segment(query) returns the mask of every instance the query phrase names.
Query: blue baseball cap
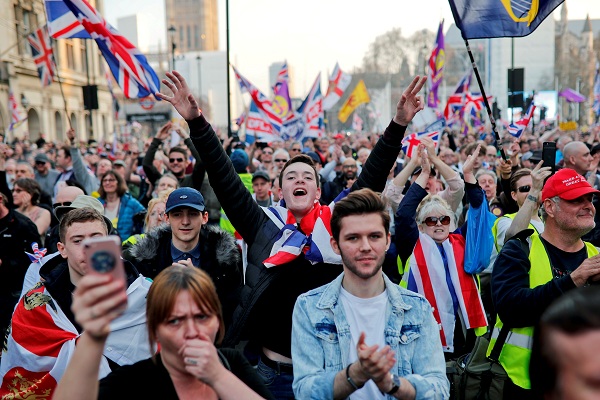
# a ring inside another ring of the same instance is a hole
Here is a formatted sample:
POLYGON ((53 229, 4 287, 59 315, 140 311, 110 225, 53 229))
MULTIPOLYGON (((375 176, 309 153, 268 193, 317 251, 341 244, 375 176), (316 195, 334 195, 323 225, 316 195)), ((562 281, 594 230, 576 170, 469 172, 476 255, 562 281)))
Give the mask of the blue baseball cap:
POLYGON ((201 193, 197 190, 193 188, 189 187, 183 187, 175 190, 171 192, 167 200, 166 206, 165 213, 168 213, 174 209, 180 207, 189 207, 197 210, 202 212, 205 211, 205 204, 204 199, 201 193))

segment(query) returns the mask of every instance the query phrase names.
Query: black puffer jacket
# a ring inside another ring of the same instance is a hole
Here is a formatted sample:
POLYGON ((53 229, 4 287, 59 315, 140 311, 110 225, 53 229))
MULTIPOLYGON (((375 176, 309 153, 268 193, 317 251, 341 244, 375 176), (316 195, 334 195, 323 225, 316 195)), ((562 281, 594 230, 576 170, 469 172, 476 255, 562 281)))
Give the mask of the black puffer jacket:
MULTIPOLYGON (((200 232, 200 268, 209 274, 215 284, 221 302, 226 323, 228 322, 239 297, 239 293, 242 283, 242 270, 240 253, 233 237, 218 227, 204 225, 200 232)), ((123 255, 127 260, 131 261, 141 274, 153 280, 159 272, 172 265, 171 246, 172 231, 168 225, 151 231, 136 243, 125 251, 123 255)))

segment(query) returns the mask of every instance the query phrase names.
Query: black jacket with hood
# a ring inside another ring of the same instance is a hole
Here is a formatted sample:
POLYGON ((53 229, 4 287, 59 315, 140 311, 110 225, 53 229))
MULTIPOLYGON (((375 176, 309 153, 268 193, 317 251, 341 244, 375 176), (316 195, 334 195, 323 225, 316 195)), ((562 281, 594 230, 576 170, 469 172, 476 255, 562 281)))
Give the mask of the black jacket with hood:
MULTIPOLYGON (((228 233, 217 227, 204 225, 200 231, 200 268, 211 277, 216 287, 218 295, 222 305, 225 322, 229 322, 233 309, 237 303, 242 282, 242 272, 240 252, 233 237, 228 233)), ((164 226, 150 231, 142 238, 124 252, 123 257, 132 262, 143 276, 153 279, 164 269, 172 265, 171 247, 172 233, 170 226, 164 226)))

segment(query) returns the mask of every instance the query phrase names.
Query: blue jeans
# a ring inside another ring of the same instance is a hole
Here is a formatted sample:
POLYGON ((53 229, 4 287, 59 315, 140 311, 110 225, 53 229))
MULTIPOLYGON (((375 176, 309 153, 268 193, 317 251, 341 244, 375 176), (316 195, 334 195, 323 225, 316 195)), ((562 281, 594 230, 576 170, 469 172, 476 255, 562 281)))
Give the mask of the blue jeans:
POLYGON ((257 372, 273 395, 278 400, 295 400, 292 388, 293 377, 293 373, 285 371, 278 371, 264 364, 261 358, 258 363, 257 368, 257 372))

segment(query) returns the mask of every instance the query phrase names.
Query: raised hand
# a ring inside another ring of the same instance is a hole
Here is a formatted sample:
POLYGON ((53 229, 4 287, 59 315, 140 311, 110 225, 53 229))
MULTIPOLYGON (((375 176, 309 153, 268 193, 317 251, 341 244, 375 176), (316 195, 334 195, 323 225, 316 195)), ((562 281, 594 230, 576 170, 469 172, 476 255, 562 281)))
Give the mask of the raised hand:
POLYGON ((469 155, 463 165, 463 173, 466 177, 467 174, 472 175, 473 171, 474 163, 477 157, 479 156, 481 147, 481 143, 478 144, 478 145, 471 155, 469 155))
POLYGON ((544 161, 540 161, 531 172, 532 184, 531 188, 530 193, 537 196, 542 191, 546 178, 552 174, 552 167, 542 167, 544 161))
POLYGON ((157 97, 172 104, 177 111, 184 119, 189 120, 195 119, 201 115, 198 103, 193 96, 183 76, 176 71, 168 72, 166 74, 169 79, 165 79, 161 81, 172 91, 173 96, 168 96, 159 92, 155 93, 157 97))
POLYGON ((73 128, 69 128, 66 133, 68 139, 71 144, 73 144, 75 140, 75 131, 73 128))
POLYGON ((166 140, 168 138, 173 125, 171 121, 169 121, 164 125, 163 125, 157 133, 156 138, 162 141, 166 140))
POLYGON ((416 114, 418 112, 424 108, 424 103, 422 98, 418 94, 427 80, 427 77, 416 76, 402 95, 400 100, 397 105, 396 115, 395 115, 393 120, 400 125, 407 126, 412 120, 416 114))
POLYGON ((109 275, 104 275, 88 274, 81 278, 73 294, 73 302, 71 307, 77 322, 87 334, 96 340, 105 340, 110 332, 110 323, 122 313, 126 307, 127 301, 125 282, 121 280, 115 280, 109 275))

